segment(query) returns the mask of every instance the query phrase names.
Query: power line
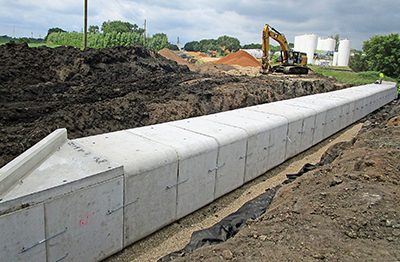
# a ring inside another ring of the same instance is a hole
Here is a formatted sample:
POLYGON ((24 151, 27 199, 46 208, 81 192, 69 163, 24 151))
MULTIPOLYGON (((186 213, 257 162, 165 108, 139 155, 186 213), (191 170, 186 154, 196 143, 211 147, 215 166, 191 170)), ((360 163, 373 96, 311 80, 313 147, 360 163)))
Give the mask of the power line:
POLYGON ((124 20, 124 19, 120 17, 120 16, 115 13, 110 9, 100 0, 98 0, 102 5, 112 13, 122 20, 124 20))
POLYGON ((128 14, 129 17, 133 19, 133 22, 135 22, 139 20, 140 19, 138 19, 123 7, 118 0, 115 0, 117 3, 126 14, 128 14))

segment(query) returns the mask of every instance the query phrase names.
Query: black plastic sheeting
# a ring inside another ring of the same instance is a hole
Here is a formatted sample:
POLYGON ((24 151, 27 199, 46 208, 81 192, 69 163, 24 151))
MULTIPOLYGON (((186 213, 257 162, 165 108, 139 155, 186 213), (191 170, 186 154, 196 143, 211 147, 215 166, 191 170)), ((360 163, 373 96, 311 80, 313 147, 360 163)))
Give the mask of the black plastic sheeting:
MULTIPOLYGON (((267 189, 266 192, 244 204, 244 205, 235 212, 226 217, 216 224, 209 228, 193 232, 189 243, 181 250, 172 253, 158 260, 158 262, 165 262, 170 261, 177 257, 182 257, 186 254, 193 252, 194 250, 203 246, 217 244, 223 242, 236 235, 249 219, 256 219, 266 212, 276 193, 283 185, 279 185, 271 189, 267 189)), ((287 179, 281 184, 289 184, 302 175, 307 172, 317 168, 318 164, 314 165, 307 163, 302 168, 297 174, 287 174, 287 179)))

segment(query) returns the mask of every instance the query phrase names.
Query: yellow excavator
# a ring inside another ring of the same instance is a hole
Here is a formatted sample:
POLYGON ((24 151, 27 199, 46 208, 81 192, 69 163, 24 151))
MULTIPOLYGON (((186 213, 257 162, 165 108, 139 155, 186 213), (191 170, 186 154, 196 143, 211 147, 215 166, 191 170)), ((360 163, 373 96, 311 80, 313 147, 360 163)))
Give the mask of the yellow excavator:
POLYGON ((262 58, 261 73, 273 73, 275 72, 289 74, 308 74, 309 68, 305 65, 307 65, 307 57, 306 53, 298 52, 290 50, 286 37, 275 29, 266 24, 263 30, 262 49, 264 54, 262 58), (279 64, 271 66, 268 59, 269 49, 269 39, 270 37, 278 42, 282 50, 279 64))

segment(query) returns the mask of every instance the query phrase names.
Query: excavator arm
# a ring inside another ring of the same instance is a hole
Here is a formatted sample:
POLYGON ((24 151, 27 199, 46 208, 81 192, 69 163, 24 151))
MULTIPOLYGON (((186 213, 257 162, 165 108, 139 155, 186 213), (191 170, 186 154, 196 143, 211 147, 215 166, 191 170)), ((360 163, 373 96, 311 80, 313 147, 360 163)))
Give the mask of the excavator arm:
POLYGON ((270 67, 268 58, 269 50, 269 39, 270 37, 279 43, 280 46, 283 52, 283 63, 287 63, 288 59, 289 44, 288 43, 284 35, 279 32, 275 29, 266 24, 263 29, 263 43, 262 48, 264 55, 262 58, 262 70, 266 72, 268 72, 270 67))

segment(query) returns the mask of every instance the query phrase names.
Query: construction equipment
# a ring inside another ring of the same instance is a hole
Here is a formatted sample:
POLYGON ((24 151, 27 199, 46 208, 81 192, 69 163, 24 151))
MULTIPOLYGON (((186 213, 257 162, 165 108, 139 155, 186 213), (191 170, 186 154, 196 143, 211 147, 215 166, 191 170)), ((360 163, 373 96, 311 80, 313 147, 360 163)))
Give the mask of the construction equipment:
POLYGON ((270 73, 276 72, 288 74, 308 74, 309 68, 305 65, 307 65, 307 55, 301 52, 297 52, 290 50, 286 37, 275 29, 266 24, 263 30, 263 36, 262 42, 263 44, 262 49, 264 53, 262 58, 261 73, 270 73), (280 64, 271 66, 268 59, 269 49, 269 39, 270 37, 278 42, 282 50, 281 53, 280 64))
POLYGON ((207 53, 208 56, 211 57, 216 57, 217 55, 217 51, 213 50, 208 50, 207 53))
POLYGON ((197 59, 196 59, 192 56, 185 54, 179 54, 180 57, 184 59, 189 63, 191 63, 195 64, 197 61, 197 59))
POLYGON ((229 54, 232 52, 226 48, 224 47, 226 46, 221 46, 220 48, 224 54, 224 52, 225 52, 229 54))

